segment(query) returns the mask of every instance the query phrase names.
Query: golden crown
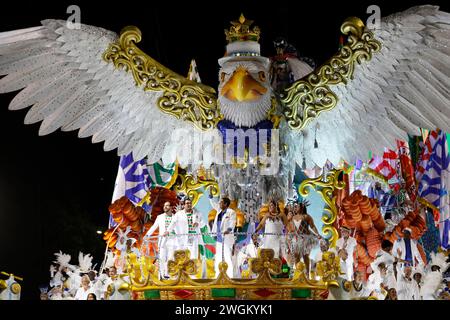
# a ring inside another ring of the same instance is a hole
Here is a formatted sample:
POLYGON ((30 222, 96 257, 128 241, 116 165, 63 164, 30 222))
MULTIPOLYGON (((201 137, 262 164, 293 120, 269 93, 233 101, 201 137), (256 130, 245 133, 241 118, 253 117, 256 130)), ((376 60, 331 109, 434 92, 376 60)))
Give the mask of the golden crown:
POLYGON ((258 42, 260 37, 260 31, 259 27, 255 26, 251 30, 250 27, 254 21, 246 19, 242 13, 238 20, 239 21, 234 21, 230 22, 232 25, 229 30, 225 30, 226 40, 230 43, 236 41, 254 41, 258 42))

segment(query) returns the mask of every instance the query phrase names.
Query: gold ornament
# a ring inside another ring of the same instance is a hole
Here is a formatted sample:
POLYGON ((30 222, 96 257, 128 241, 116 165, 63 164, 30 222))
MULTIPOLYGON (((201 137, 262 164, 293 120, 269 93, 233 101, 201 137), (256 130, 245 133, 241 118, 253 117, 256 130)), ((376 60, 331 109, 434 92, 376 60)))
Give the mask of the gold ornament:
POLYGON ((158 106, 162 112, 172 115, 179 119, 190 122, 199 129, 204 130, 208 130, 216 127, 217 122, 221 120, 222 116, 217 105, 215 90, 212 88, 188 79, 176 73, 160 64, 138 48, 135 44, 141 41, 141 32, 137 27, 129 26, 123 29, 117 42, 110 44, 108 48, 103 55, 104 61, 113 63, 116 68, 123 69, 131 72, 137 86, 143 87, 143 91, 159 91, 163 92, 163 96, 158 100, 158 106))
POLYGON ((189 275, 193 275, 197 273, 197 265, 196 260, 190 259, 190 254, 189 250, 178 250, 174 252, 174 260, 170 260, 168 263, 168 271, 171 276, 176 276, 176 275, 180 276, 182 274, 189 275))
POLYGON ((317 272, 320 277, 325 281, 335 286, 338 286, 337 278, 341 273, 340 264, 340 260, 338 256, 336 256, 334 252, 328 251, 323 253, 322 260, 317 263, 317 272))
POLYGON ((316 190, 320 195, 325 203, 324 212, 322 219, 324 225, 322 229, 323 234, 326 236, 330 235, 328 238, 330 242, 330 247, 334 247, 338 238, 338 232, 333 225, 337 217, 337 210, 335 202, 335 195, 333 195, 334 190, 345 188, 345 184, 343 181, 339 181, 338 177, 343 171, 334 169, 329 171, 325 177, 322 175, 313 179, 307 179, 302 182, 299 187, 299 194, 303 197, 307 197, 310 191, 310 188, 316 190))
POLYGON ((274 251, 270 249, 260 249, 258 258, 250 258, 250 268, 253 273, 259 274, 268 273, 276 275, 281 273, 281 259, 274 259, 274 251))
POLYGON ((185 170, 179 168, 177 181, 174 185, 174 190, 178 193, 185 193, 192 201, 192 205, 195 206, 200 198, 204 194, 197 190, 203 187, 206 189, 209 188, 210 192, 213 196, 217 196, 219 193, 219 189, 217 181, 214 178, 211 173, 205 176, 197 175, 196 179, 192 174, 188 174, 185 170))
POLYGON ((14 294, 19 294, 21 291, 21 287, 19 283, 15 282, 12 284, 11 285, 11 292, 14 294))
MULTIPOLYGON (((297 299, 293 295, 294 290, 310 290, 312 299, 318 296, 314 291, 322 291, 335 284, 334 280, 329 282, 323 280, 307 279, 304 264, 298 263, 292 279, 274 279, 271 274, 275 274, 281 272, 281 263, 279 259, 275 259, 273 249, 263 249, 258 251, 258 258, 253 260, 252 267, 257 277, 253 279, 230 279, 226 273, 228 266, 224 261, 219 264, 219 273, 215 279, 195 279, 188 276, 197 274, 198 264, 196 260, 191 260, 189 250, 175 251, 174 260, 169 262, 169 272, 173 278, 169 280, 159 280, 157 271, 153 271, 145 284, 134 282, 134 277, 130 277, 131 283, 131 290, 136 293, 148 292, 152 295, 152 299, 175 299, 179 300, 188 299, 208 299, 221 298, 216 296, 214 290, 224 291, 233 294, 235 299, 254 299, 258 300, 267 299, 297 299), (257 294, 261 291, 269 291, 272 293, 267 297, 257 294)), ((135 260, 131 269, 137 269, 141 267, 141 262, 135 260)), ((137 294, 138 298, 145 298, 145 294, 137 294)))
POLYGON ((348 37, 347 43, 333 57, 320 67, 305 77, 295 82, 287 89, 281 100, 286 109, 284 114, 291 129, 302 130, 313 119, 317 117, 324 111, 328 111, 334 108, 338 102, 338 96, 331 90, 330 85, 345 84, 352 79, 356 63, 361 64, 362 62, 371 60, 372 54, 380 51, 381 47, 381 43, 373 38, 373 33, 365 29, 364 23, 358 18, 354 17, 350 17, 344 21, 341 27, 341 32, 348 37))
POLYGON ((254 21, 246 19, 242 13, 238 20, 239 21, 234 21, 230 22, 232 25, 229 30, 225 30, 226 40, 230 43, 236 41, 254 41, 258 42, 260 37, 260 29, 256 25, 252 30, 250 27, 254 21))
POLYGON ((5 280, 0 279, 0 291, 1 291, 7 288, 7 284, 5 280))

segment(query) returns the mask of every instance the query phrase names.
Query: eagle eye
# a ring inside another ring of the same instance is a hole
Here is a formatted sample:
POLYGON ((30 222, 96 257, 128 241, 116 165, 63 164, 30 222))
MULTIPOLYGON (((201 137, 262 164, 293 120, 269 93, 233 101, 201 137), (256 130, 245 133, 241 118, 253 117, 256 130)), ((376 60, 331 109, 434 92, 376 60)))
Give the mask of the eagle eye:
POLYGON ((257 74, 259 75, 259 79, 262 81, 266 81, 266 75, 264 71, 261 71, 257 74))

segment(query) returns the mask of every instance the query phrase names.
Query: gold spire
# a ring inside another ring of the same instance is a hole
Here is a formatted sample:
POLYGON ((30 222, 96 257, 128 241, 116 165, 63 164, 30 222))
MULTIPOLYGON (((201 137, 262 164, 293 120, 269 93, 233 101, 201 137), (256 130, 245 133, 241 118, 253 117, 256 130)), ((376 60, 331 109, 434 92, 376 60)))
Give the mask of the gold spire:
POLYGON ((259 27, 255 26, 251 30, 250 27, 254 21, 246 19, 242 12, 238 20, 239 21, 234 21, 230 22, 232 26, 231 26, 229 30, 225 30, 226 40, 230 43, 236 41, 254 41, 258 42, 260 37, 260 31, 259 27))

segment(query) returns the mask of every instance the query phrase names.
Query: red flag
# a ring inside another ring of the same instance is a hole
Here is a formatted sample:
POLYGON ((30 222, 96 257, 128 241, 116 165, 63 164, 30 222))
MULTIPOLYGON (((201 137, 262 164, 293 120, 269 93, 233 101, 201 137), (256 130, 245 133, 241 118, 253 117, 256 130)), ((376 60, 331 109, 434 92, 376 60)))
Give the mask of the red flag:
POLYGON ((384 177, 389 184, 391 189, 398 190, 400 186, 399 185, 398 175, 397 173, 398 155, 395 151, 385 148, 385 150, 382 157, 374 156, 369 163, 369 168, 378 174, 384 177))

